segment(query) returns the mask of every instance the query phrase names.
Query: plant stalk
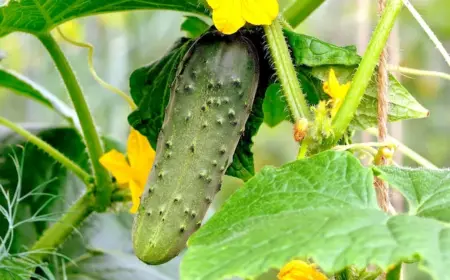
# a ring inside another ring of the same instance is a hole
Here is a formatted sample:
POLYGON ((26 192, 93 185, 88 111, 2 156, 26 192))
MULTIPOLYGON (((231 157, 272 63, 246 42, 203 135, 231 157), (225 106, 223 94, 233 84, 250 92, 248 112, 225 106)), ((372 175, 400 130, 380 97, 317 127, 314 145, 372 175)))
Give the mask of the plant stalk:
POLYGON ((283 32, 280 22, 276 19, 270 26, 264 26, 264 29, 272 58, 275 66, 278 78, 280 80, 284 94, 292 116, 295 122, 297 122, 303 119, 309 119, 309 108, 299 83, 297 76, 283 32))
MULTIPOLYGON (((387 136, 387 141, 392 143, 396 145, 399 151, 412 160, 422 166, 429 169, 437 169, 439 168, 422 156, 407 146, 397 139, 391 136, 387 136)), ((375 128, 371 128, 366 130, 369 134, 376 136, 378 132, 375 128)))
POLYGON ((324 0, 298 0, 288 8, 284 13, 284 17, 290 25, 294 28, 296 27, 302 22, 314 11, 322 4, 326 1, 324 0))
POLYGON ((87 149, 92 166, 95 179, 95 187, 94 192, 96 200, 96 211, 105 211, 110 204, 112 189, 111 181, 107 170, 102 167, 99 160, 103 153, 103 148, 92 117, 80 86, 68 61, 60 47, 50 33, 38 34, 38 38, 48 51, 61 75, 73 103, 79 119, 87 149))
POLYGON ((95 199, 91 192, 87 192, 77 201, 70 207, 63 217, 45 231, 39 239, 33 246, 30 251, 34 260, 38 262, 54 251, 59 245, 63 243, 68 236, 94 211, 95 199))
POLYGON ((78 165, 70 159, 50 145, 38 137, 16 124, 0 116, 0 125, 2 125, 9 128, 26 139, 26 140, 35 145, 39 148, 45 152, 77 176, 87 185, 91 184, 94 181, 91 175, 85 171, 78 165))
POLYGON ((334 118, 332 123, 334 132, 334 136, 331 142, 329 141, 324 145, 328 148, 332 146, 343 136, 355 114, 368 85, 371 79, 381 53, 387 41, 396 19, 403 6, 402 0, 389 0, 385 10, 375 30, 365 53, 355 75, 348 93, 340 109, 334 118))

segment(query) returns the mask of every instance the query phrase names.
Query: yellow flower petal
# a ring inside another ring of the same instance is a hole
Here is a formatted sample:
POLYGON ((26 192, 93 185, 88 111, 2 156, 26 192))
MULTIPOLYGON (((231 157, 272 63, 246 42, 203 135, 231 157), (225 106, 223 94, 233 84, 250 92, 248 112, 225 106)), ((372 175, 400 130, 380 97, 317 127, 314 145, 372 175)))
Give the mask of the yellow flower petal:
POLYGON ((316 270, 315 266, 299 260, 293 260, 284 266, 280 271, 278 275, 278 280, 327 280, 327 277, 323 274, 316 270))
POLYGON ((129 186, 132 198, 132 206, 130 210, 130 213, 136 213, 139 207, 140 203, 141 196, 144 190, 144 187, 139 185, 136 181, 132 180, 131 180, 129 184, 129 186))
POLYGON ((241 0, 242 4, 242 14, 244 19, 248 22, 254 25, 270 25, 273 21, 278 15, 279 11, 279 5, 277 0, 241 0))
POLYGON ((128 138, 127 149, 127 153, 130 164, 135 174, 135 178, 138 184, 144 186, 146 182, 154 160, 155 156, 155 152, 152 148, 147 138, 139 133, 137 130, 131 129, 130 134, 128 138))
POLYGON ((334 70, 332 69, 330 69, 329 74, 328 81, 325 82, 323 86, 324 91, 333 99, 340 98, 340 86, 338 81, 334 70))
POLYGON ((218 7, 213 9, 213 20, 214 24, 218 30, 225 34, 232 34, 244 26, 245 22, 244 18, 242 17, 242 13, 241 0, 223 0, 219 1, 208 1, 212 7, 218 7))
POLYGON ((111 172, 116 179, 119 185, 127 183, 131 180, 133 176, 133 172, 130 166, 127 162, 124 155, 116 150, 112 150, 105 154, 100 158, 100 162, 107 170, 111 172))

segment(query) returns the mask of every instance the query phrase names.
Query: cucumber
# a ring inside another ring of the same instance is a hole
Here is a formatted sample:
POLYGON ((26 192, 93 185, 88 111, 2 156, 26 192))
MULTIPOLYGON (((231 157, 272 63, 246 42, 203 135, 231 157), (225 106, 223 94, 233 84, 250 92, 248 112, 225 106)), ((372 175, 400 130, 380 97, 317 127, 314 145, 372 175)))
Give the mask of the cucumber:
POLYGON ((132 237, 135 254, 144 262, 150 264, 159 264, 167 262, 176 256, 183 250, 190 235, 199 228, 207 210, 215 195, 220 189, 223 175, 232 161, 234 152, 241 136, 244 132, 245 124, 249 116, 259 82, 259 59, 256 47, 243 35, 221 36, 216 33, 208 33, 196 41, 187 53, 179 67, 177 75, 172 86, 170 100, 166 110, 165 118, 158 139, 154 165, 141 200, 141 204, 134 221, 132 237))

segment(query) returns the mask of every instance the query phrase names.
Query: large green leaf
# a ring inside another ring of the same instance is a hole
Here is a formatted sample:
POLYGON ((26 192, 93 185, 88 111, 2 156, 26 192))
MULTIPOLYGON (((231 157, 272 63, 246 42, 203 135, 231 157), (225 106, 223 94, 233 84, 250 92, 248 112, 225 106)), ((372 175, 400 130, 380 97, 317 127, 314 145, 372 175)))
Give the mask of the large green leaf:
POLYGON ((277 169, 270 167, 265 169, 249 181, 228 200, 219 212, 196 233, 189 239, 189 249, 183 261, 181 271, 183 280, 222 279, 237 276, 244 278, 252 278, 271 268, 279 268, 293 258, 311 258, 326 272, 331 275, 351 265, 361 269, 370 264, 375 264, 385 269, 404 260, 421 259, 425 269, 437 279, 450 279, 447 269, 450 264, 450 260, 444 252, 450 252, 450 229, 447 225, 432 219, 403 215, 391 217, 378 209, 373 188, 373 175, 370 169, 363 167, 350 153, 339 153, 329 151, 304 160, 292 163, 277 169))
POLYGON ((11 70, 5 69, 0 66, 0 87, 4 87, 9 89, 19 94, 23 95, 36 101, 46 106, 52 108, 56 112, 73 123, 77 124, 77 118, 75 113, 73 109, 72 109, 57 97, 38 84, 30 80, 26 77, 22 75, 11 70))
POLYGON ((406 198, 409 204, 409 214, 432 218, 440 220, 444 222, 450 222, 450 170, 434 170, 420 169, 400 168, 389 166, 377 167, 377 171, 381 171, 381 177, 390 183, 394 187, 398 189, 406 198))
MULTIPOLYGON (((422 118, 429 116, 429 111, 422 106, 395 78, 392 74, 389 77, 389 108, 388 113, 389 121, 392 122, 402 120, 422 118)), ((376 78, 374 77, 367 88, 363 98, 352 122, 352 126, 363 129, 376 126, 377 124, 377 91, 376 78)), ((349 66, 345 67, 341 66, 324 66, 312 68, 311 74, 324 82, 328 79, 328 73, 331 68, 333 68, 340 83, 350 82, 358 66, 349 66)))
POLYGON ((39 0, 13 0, 5 2, 9 3, 0 8, 0 37, 4 36, 12 32, 18 31, 37 34, 48 31, 60 24, 64 22, 72 19, 101 13, 143 9, 160 9, 173 10, 208 15, 208 10, 197 0, 98 0, 94 1, 74 0, 55 1, 39 0))

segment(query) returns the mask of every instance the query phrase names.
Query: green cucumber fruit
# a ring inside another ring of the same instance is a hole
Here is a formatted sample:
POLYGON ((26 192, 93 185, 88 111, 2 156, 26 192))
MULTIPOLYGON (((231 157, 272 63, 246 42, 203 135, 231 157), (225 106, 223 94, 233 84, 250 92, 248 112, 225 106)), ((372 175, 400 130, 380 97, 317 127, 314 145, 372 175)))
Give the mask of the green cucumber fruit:
POLYGON ((135 254, 143 261, 149 264, 159 264, 167 262, 176 256, 185 248, 187 239, 200 226, 205 214, 215 195, 220 189, 223 175, 232 161, 234 152, 241 136, 244 132, 245 124, 249 116, 258 86, 260 74, 259 69, 259 58, 256 48, 246 37, 240 34, 223 37, 216 33, 208 33, 196 41, 187 53, 179 67, 175 80, 172 86, 170 101, 166 109, 165 119, 158 138, 155 162, 142 198, 140 207, 134 221, 132 237, 135 254))

